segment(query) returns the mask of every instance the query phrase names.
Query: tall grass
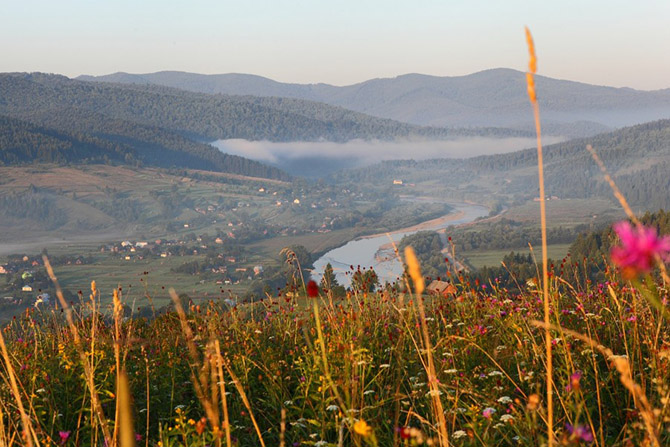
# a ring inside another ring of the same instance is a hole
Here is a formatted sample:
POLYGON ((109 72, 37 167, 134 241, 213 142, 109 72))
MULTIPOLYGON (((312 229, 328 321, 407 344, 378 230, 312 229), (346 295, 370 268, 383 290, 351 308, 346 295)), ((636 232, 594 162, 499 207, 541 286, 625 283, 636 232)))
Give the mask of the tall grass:
MULTIPOLYGON (((614 269, 607 269, 604 283, 590 281, 587 266, 568 256, 556 267, 547 263, 541 134, 534 80, 536 61, 532 37, 526 29, 530 56, 528 90, 536 121, 543 246, 541 279, 511 290, 494 279, 488 284, 473 283, 458 274, 452 275, 457 291, 455 298, 428 296, 417 259, 410 248, 405 254, 408 270, 407 282, 373 294, 359 289, 342 297, 316 293, 304 284, 299 264, 295 270, 304 293, 268 297, 265 301, 232 307, 216 301, 187 305, 171 290, 174 308, 151 319, 124 317, 123 306, 143 297, 124 297, 119 290, 99 291, 93 281, 89 300, 75 307, 65 300, 46 256, 43 261, 57 289, 57 307, 39 310, 29 309, 0 332, 2 359, 0 397, 0 446, 31 445, 125 446, 260 446, 431 445, 448 446, 569 445, 623 446, 670 445, 670 319, 666 319, 668 297, 665 268, 661 261, 661 279, 632 282, 623 280, 614 269), (101 307, 110 297, 110 309, 101 307)), ((284 252, 291 265, 296 264, 295 254, 284 252)))

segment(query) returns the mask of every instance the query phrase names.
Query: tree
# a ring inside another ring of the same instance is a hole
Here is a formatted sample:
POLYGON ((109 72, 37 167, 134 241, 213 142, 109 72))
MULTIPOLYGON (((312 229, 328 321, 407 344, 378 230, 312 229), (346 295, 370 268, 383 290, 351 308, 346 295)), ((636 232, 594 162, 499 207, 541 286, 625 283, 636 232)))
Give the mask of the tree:
POLYGON ((322 289, 329 290, 333 289, 335 287, 339 286, 338 282, 331 263, 329 263, 325 266, 323 275, 320 284, 322 289))

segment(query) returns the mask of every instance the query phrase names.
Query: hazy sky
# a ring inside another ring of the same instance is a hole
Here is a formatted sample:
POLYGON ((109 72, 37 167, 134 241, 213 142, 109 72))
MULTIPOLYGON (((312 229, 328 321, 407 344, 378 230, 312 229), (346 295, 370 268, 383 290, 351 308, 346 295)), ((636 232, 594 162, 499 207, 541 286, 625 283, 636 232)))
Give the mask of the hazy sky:
POLYGON ((540 74, 597 84, 647 89, 670 88, 670 0, 535 0, 413 0, 405 1, 381 0, 174 0, 0 0, 1 35, 0 71, 38 71, 60 73, 70 76, 125 71, 135 73, 174 70, 208 73, 253 73, 286 82, 324 82, 343 86, 376 77, 390 77, 411 72, 448 76, 460 75, 495 67, 525 68, 526 55, 523 26, 528 24, 536 38, 540 74))

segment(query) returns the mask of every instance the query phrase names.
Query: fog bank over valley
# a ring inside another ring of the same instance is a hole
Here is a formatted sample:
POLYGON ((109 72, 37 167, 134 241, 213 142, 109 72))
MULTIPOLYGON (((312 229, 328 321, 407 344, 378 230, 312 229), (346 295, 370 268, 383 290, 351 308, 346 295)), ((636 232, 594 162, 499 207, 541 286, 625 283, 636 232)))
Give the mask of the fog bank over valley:
MULTIPOLYGON (((433 141, 378 141, 353 140, 346 143, 326 142, 287 142, 251 141, 239 139, 218 140, 211 144, 225 153, 242 156, 277 166, 292 174, 310 177, 319 177, 342 169, 366 166, 384 160, 403 159, 466 158, 485 155, 513 152, 535 146, 535 140, 531 138, 497 138, 472 137, 449 140, 433 141)), ((547 137, 542 140, 545 145, 564 141, 563 137, 547 137)))

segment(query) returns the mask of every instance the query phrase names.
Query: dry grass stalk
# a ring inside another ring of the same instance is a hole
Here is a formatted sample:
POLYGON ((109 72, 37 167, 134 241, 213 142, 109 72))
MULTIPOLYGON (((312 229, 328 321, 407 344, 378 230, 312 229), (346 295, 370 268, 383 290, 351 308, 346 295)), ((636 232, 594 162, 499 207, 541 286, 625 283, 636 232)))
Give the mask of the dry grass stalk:
POLYGON ((446 427, 446 420, 440 396, 440 392, 434 362, 432 345, 430 340, 422 298, 422 294, 425 288, 424 280, 420 270, 420 266, 413 249, 409 245, 405 249, 405 257, 409 272, 415 285, 416 301, 419 312, 423 337, 424 347, 427 358, 427 372, 432 404, 438 425, 438 433, 440 446, 449 446, 449 442, 446 427))
POLYGON ((548 273, 547 234, 545 190, 544 184, 543 153, 541 137, 541 129, 539 109, 535 88, 534 77, 537 71, 537 61, 534 43, 530 30, 526 27, 525 32, 529 55, 529 63, 527 75, 527 87, 530 101, 533 109, 537 139, 538 169, 541 221, 543 294, 544 308, 546 361, 547 367, 546 375, 547 391, 547 426, 548 446, 552 447, 554 443, 553 414, 553 365, 551 335, 549 328, 550 320, 550 305, 548 273))
POLYGON ((616 355, 608 348, 598 343, 593 339, 578 332, 552 325, 546 326, 545 322, 537 321, 530 321, 534 326, 546 329, 560 330, 566 334, 583 341, 588 344, 591 348, 598 351, 611 361, 615 368, 620 374, 620 381, 632 396, 636 407, 639 411, 644 423, 651 445, 655 447, 660 447, 660 443, 658 435, 658 423, 652 406, 643 390, 633 379, 629 362, 626 357, 616 355))
POLYGON ((56 289, 56 294, 65 314, 67 322, 73 337, 75 346, 83 366, 87 385, 90 393, 91 403, 101 427, 104 437, 107 443, 111 443, 112 438, 99 398, 95 385, 94 374, 92 365, 88 361, 78 330, 73 318, 71 308, 65 299, 57 278, 47 256, 43 255, 43 260, 45 268, 56 289))
MULTIPOLYGON (((121 319, 123 310, 118 293, 118 289, 114 289, 113 294, 113 308, 114 330, 114 348, 116 377, 116 395, 119 396, 120 392, 121 369, 120 348, 120 341, 121 319)), ((120 407, 121 403, 120 399, 117 399, 115 410, 115 420, 113 434, 113 441, 112 445, 116 445, 119 433, 120 407)), ((95 293, 95 281, 92 284, 92 292, 95 293)))
POLYGON ((265 443, 263 439, 262 434, 256 420, 249 401, 247 396, 238 378, 228 363, 221 358, 220 362, 221 361, 225 367, 228 373, 231 377, 236 388, 248 412, 262 447, 265 447, 265 443))
MULTIPOLYGON (((32 447, 33 443, 34 431, 29 417, 25 411, 14 371, 5 342, 4 338, 2 334, 2 330, 0 330, 0 348, 2 351, 2 355, 5 362, 5 366, 10 383, 10 387, 20 414, 23 431, 23 435, 27 446, 32 447)), ((39 446, 39 441, 35 437, 35 441, 39 446)))
POLYGON ((223 373, 222 364, 223 363, 221 353, 219 340, 215 340, 214 344, 217 361, 218 383, 220 387, 220 392, 222 399, 223 423, 223 427, 225 431, 226 441, 227 447, 231 447, 232 444, 231 439, 230 426, 227 402, 227 397, 225 387, 225 378, 223 373))
POLYGON ((188 324, 187 319, 179 298, 174 290, 170 288, 170 294, 175 306, 175 308, 180 320, 181 328, 185 338, 191 360, 191 378, 196 394, 204 409, 208 419, 213 428, 219 429, 218 413, 216 407, 208 396, 207 391, 209 388, 207 374, 199 359, 199 353, 194 341, 194 336, 188 324), (199 371, 197 377, 195 371, 199 371))
POLYGON ((117 379, 118 388, 117 403, 119 422, 118 420, 119 432, 119 447, 135 447, 135 435, 132 414, 132 407, 130 389, 128 378, 125 372, 122 371, 117 379))

